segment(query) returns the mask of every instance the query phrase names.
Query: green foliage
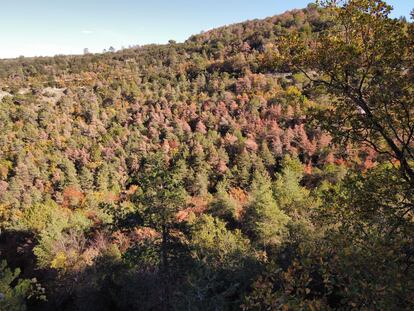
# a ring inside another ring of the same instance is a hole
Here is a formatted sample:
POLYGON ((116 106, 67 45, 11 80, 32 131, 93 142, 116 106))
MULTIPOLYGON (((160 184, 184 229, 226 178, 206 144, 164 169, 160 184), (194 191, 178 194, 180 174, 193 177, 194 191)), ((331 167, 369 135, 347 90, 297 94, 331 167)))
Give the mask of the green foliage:
POLYGON ((28 230, 33 231, 39 233, 46 229, 49 225, 59 223, 59 226, 63 226, 63 224, 66 220, 66 214, 64 210, 60 207, 52 200, 49 200, 42 204, 38 203, 30 207, 25 210, 21 219, 19 223, 18 229, 28 230))
POLYGON ((84 232, 90 228, 92 223, 81 211, 70 212, 70 211, 63 212, 60 207, 55 206, 50 215, 48 220, 43 229, 39 234, 39 240, 33 251, 37 258, 37 263, 39 267, 44 268, 48 267, 58 269, 65 270, 69 268, 74 269, 78 269, 82 267, 87 259, 81 257, 85 250, 85 239, 84 232))
POLYGON ((260 150, 260 156, 264 163, 267 167, 271 167, 275 165, 276 163, 275 157, 269 149, 269 148, 268 144, 264 141, 265 142, 262 142, 260 150))
POLYGON ((236 200, 230 196, 227 190, 226 182, 220 182, 217 186, 217 191, 214 196, 213 200, 210 204, 209 211, 213 216, 218 217, 228 223, 235 224, 239 219, 240 207, 236 200))
POLYGON ((148 155, 144 160, 143 165, 143 171, 137 176, 137 180, 139 188, 135 196, 136 202, 140 205, 139 212, 144 223, 159 230, 164 226, 171 226, 175 221, 175 216, 177 212, 185 207, 185 202, 187 194, 183 186, 183 180, 185 173, 185 168, 182 161, 176 161, 167 159, 166 155, 161 152, 148 155))
POLYGON ((406 182, 393 173, 393 168, 388 165, 383 165, 371 170, 368 174, 354 173, 347 176, 340 185, 326 188, 322 198, 323 203, 314 221, 323 231, 322 237, 316 234, 310 235, 298 242, 294 240, 289 241, 290 247, 294 247, 294 253, 286 266, 286 260, 282 258, 269 267, 269 271, 256 281, 253 292, 247 297, 244 305, 246 310, 258 308, 272 308, 276 309, 304 307, 322 309, 345 309, 349 308, 362 309, 394 309, 409 310, 412 306, 412 293, 406 289, 412 287, 411 266, 406 260, 410 253, 405 251, 412 242, 412 222, 403 216, 407 206, 411 205, 412 191, 406 182))
POLYGON ((293 158, 286 156, 281 163, 282 169, 281 173, 278 174, 273 187, 273 191, 278 205, 283 210, 292 215, 305 210, 310 207, 311 207, 312 203, 310 196, 310 191, 300 185, 304 173, 303 170, 303 166, 297 158, 293 158))
POLYGON ((191 243, 194 249, 195 254, 199 260, 217 268, 230 268, 240 264, 240 259, 245 256, 249 256, 250 249, 249 240, 241 235, 241 231, 236 229, 234 232, 227 230, 224 222, 209 215, 203 215, 196 222, 193 229, 191 243))
POLYGON ((279 207, 273 196, 270 177, 265 173, 255 172, 254 177, 249 195, 249 205, 247 209, 245 217, 246 225, 254 240, 260 244, 265 245, 278 245, 282 243, 287 235, 287 225, 290 219, 279 207))
POLYGON ((0 266, 0 309, 9 311, 26 311, 27 309, 26 300, 34 297, 40 299, 45 300, 44 289, 37 283, 36 279, 29 280, 29 279, 19 279, 20 269, 11 270, 7 265, 6 261, 2 260, 0 266))
POLYGON ((191 245, 193 256, 196 261, 195 266, 188 274, 186 282, 186 286, 180 293, 180 298, 177 302, 178 309, 186 308, 190 305, 192 310, 228 310, 237 309, 241 301, 241 295, 245 292, 251 281, 251 277, 256 273, 258 267, 253 256, 253 252, 248 239, 242 235, 240 230, 231 231, 226 228, 224 222, 209 215, 204 215, 196 220, 191 232, 191 245))

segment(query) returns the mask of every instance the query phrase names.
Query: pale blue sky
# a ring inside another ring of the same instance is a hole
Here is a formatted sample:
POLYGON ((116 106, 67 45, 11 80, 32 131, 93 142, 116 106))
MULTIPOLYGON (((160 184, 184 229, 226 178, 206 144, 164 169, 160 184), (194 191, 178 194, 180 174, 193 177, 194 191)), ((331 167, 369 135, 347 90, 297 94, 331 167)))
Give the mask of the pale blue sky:
MULTIPOLYGON (((312 0, 178 0, 174 1, 162 0, 39 0, 0 0, 0 58, 16 57, 21 55, 28 56, 42 56, 60 54, 81 54, 86 47, 93 52, 100 52, 111 45, 118 49, 124 46, 153 43, 166 43, 170 38, 180 42, 201 31, 249 19, 262 18, 278 14, 290 9, 305 7, 312 0)), ((414 6, 414 0, 389 0, 395 9, 394 16, 408 16, 410 11, 414 6)))

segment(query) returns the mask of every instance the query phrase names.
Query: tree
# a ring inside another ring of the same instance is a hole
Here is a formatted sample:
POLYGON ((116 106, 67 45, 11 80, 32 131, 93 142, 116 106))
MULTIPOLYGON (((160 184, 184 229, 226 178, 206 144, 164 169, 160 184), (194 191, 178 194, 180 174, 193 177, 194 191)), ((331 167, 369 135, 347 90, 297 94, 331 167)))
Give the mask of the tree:
POLYGON ((301 240, 305 235, 308 239, 310 235, 315 233, 315 228, 312 222, 312 217, 315 213, 315 210, 318 205, 316 200, 311 195, 311 191, 302 186, 301 183, 304 173, 304 166, 296 157, 285 156, 281 162, 282 169, 281 172, 276 175, 276 179, 273 185, 273 191, 277 205, 281 209, 290 217, 289 228, 289 241, 301 240))
POLYGON ((241 296, 247 289, 250 283, 250 279, 256 272, 255 262, 249 240, 242 235, 241 231, 237 229, 233 231, 227 229, 224 221, 205 214, 196 219, 191 231, 191 247, 193 255, 196 261, 195 267, 188 272, 188 281, 183 289, 179 289, 183 297, 181 303, 183 305, 178 305, 177 309, 187 309, 190 305, 192 310, 230 310, 237 309, 240 304, 241 296))
POLYGON ((7 261, 0 261, 0 310, 21 311, 27 310, 26 301, 27 297, 28 298, 34 297, 45 300, 44 289, 37 283, 36 279, 29 280, 27 279, 19 279, 20 269, 11 270, 7 265, 7 261))
POLYGON ((81 169, 79 178, 80 182, 81 188, 83 191, 92 191, 93 189, 94 181, 94 177, 90 170, 85 166, 84 165, 81 169))
POLYGON ((71 211, 67 209, 64 209, 52 201, 33 206, 24 216, 23 225, 33 230, 40 231, 37 237, 39 243, 34 247, 33 252, 37 258, 37 265, 41 268, 52 268, 57 269, 63 272, 68 271, 79 271, 88 265, 88 260, 84 253, 86 250, 85 232, 91 227, 92 223, 80 210, 71 211))
POLYGON ((103 163, 101 167, 98 170, 97 175, 95 181, 97 190, 104 192, 108 191, 109 185, 109 181, 110 175, 109 168, 107 163, 103 163))
POLYGON ((184 169, 183 162, 175 159, 170 159, 160 151, 149 155, 143 159, 142 168, 136 179, 139 190, 134 201, 141 206, 138 209, 138 218, 142 220, 142 225, 147 226, 161 233, 160 260, 160 272, 165 279, 164 282, 165 287, 163 301, 163 308, 167 309, 170 302, 170 290, 168 284, 170 280, 169 258, 171 249, 171 231, 177 224, 177 212, 181 209, 185 209, 186 197, 186 192, 183 186, 184 169))
POLYGON ((211 169, 206 161, 206 157, 205 153, 201 144, 197 142, 195 146, 191 152, 191 167, 194 172, 192 177, 189 182, 192 184, 188 187, 193 195, 204 196, 208 193, 209 179, 208 173, 211 169))
POLYGON ((287 233, 287 225, 289 221, 289 217, 281 210, 274 199, 271 187, 271 182, 270 178, 266 172, 259 173, 261 172, 256 171, 254 177, 251 188, 249 205, 246 212, 246 225, 250 233, 255 241, 262 245, 280 245, 287 233))
POLYGON ((234 175, 238 185, 242 187, 247 188, 248 185, 250 181, 252 162, 251 158, 248 152, 244 149, 237 155, 237 156, 235 160, 235 164, 232 169, 232 171, 234 175))
POLYGON ((269 151, 269 147, 266 141, 263 141, 260 148, 260 156, 262 159, 264 163, 268 168, 272 168, 272 166, 274 166, 276 162, 274 156, 270 150, 269 151))
POLYGON ((291 213, 298 212, 311 206, 311 203, 309 197, 310 191, 300 185, 304 172, 304 167, 298 158, 287 156, 285 156, 281 163, 282 168, 281 172, 277 174, 277 178, 274 184, 273 189, 278 205, 285 211, 291 213))
POLYGON ((304 40, 296 33, 288 37, 280 47, 281 58, 284 64, 305 74, 312 82, 315 87, 321 87, 332 96, 332 104, 317 112, 317 118, 325 129, 329 131, 337 141, 350 140, 367 144, 397 165, 402 176, 413 186, 414 182, 414 122, 412 121, 414 112, 414 52, 412 48, 414 40, 414 26, 403 21, 389 18, 392 7, 380 0, 358 0, 340 1, 328 0, 319 2, 332 15, 331 26, 319 33, 315 39, 304 40))
POLYGON ((224 181, 218 183, 217 187, 217 192, 216 192, 212 201, 209 206, 209 211, 212 215, 221 219, 225 221, 228 225, 233 226, 238 222, 239 215, 241 208, 238 203, 227 191, 227 183, 224 181))
POLYGON ((192 234, 192 244, 198 259, 207 261, 209 265, 213 266, 217 269, 233 266, 236 266, 240 264, 240 260, 243 256, 248 255, 250 245, 249 244, 249 240, 242 236, 241 232, 237 229, 233 232, 226 229, 225 222, 209 215, 202 215, 197 221, 194 226, 192 234))

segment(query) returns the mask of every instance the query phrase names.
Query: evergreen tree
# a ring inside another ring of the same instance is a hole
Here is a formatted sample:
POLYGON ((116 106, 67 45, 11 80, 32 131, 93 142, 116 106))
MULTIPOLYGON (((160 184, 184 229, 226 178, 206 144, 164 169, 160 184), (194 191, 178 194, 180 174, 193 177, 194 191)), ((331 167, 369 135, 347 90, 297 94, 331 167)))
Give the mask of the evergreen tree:
POLYGON ((249 203, 245 217, 246 225, 251 236, 256 242, 262 245, 278 245, 283 241, 287 233, 287 225, 290 219, 278 206, 273 196, 270 177, 264 171, 263 173, 255 172, 254 177, 249 195, 249 203))
POLYGON ((79 178, 81 187, 83 192, 84 191, 87 192, 93 190, 94 182, 94 177, 90 170, 86 167, 84 165, 81 169, 79 178))
POLYGON ((240 208, 235 200, 231 197, 227 191, 227 182, 223 181, 217 185, 217 191, 214 195, 214 198, 209 207, 209 211, 212 215, 221 219, 228 223, 231 226, 235 226, 239 218, 240 208))
POLYGON ((304 187, 300 185, 304 172, 304 167, 298 158, 287 156, 284 157, 281 163, 282 169, 281 173, 277 174, 273 189, 277 204, 290 215, 303 213, 307 209, 313 205, 310 196, 310 192, 304 187))
POLYGON ((72 187, 79 188, 79 181, 77 176, 77 172, 75 166, 73 162, 66 158, 63 158, 60 167, 64 174, 64 187, 72 187))
POLYGON ((192 310, 237 310, 241 304, 241 300, 251 281, 251 277, 256 273, 257 267, 249 240, 242 235, 241 231, 237 229, 233 231, 227 229, 225 222, 209 215, 203 215, 196 220, 191 231, 191 248, 194 258, 196 259, 195 266, 191 271, 187 272, 187 283, 180 289, 180 293, 183 297, 178 302, 177 309, 187 309, 190 304, 192 310))
POLYGON ((96 186, 97 190, 101 192, 105 192, 108 191, 109 185, 109 181, 110 175, 108 166, 105 162, 98 170, 97 175, 95 180, 96 182, 96 186))
POLYGON ((232 169, 232 171, 238 185, 244 189, 248 188, 248 186, 250 182, 251 174, 252 162, 249 153, 245 150, 242 151, 242 152, 238 154, 236 159, 235 161, 235 165, 232 169))
POLYGON ((164 280, 163 309, 169 309, 171 289, 169 285, 171 281, 170 260, 172 239, 171 232, 178 225, 177 213, 181 210, 185 208, 187 194, 183 186, 183 180, 185 172, 185 167, 183 162, 179 160, 166 158, 168 157, 160 151, 149 155, 143 159, 142 169, 136 178, 139 189, 134 201, 139 204, 137 217, 142 220, 142 225, 147 226, 161 233, 160 258, 160 271, 164 280))
POLYGON ((274 155, 272 154, 266 141, 263 141, 260 148, 260 156, 266 166, 266 167, 270 168, 274 166, 276 162, 274 155))

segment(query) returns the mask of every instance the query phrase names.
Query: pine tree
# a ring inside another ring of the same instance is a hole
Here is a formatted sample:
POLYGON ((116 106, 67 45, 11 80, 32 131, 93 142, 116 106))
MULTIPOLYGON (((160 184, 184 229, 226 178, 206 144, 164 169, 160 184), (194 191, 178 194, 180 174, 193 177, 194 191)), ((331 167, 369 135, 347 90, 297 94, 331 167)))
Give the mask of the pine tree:
POLYGON ((217 192, 215 193, 214 198, 209 207, 209 211, 213 216, 218 217, 227 222, 228 224, 233 225, 237 222, 238 218, 239 207, 236 201, 228 194, 227 190, 227 186, 226 182, 220 182, 217 186, 217 192))
POLYGON ((109 169, 107 164, 105 162, 98 170, 96 178, 96 187, 98 191, 104 192, 108 191, 109 185, 109 169))
POLYGON ((189 188, 191 192, 195 195, 200 196, 204 196, 208 193, 209 179, 208 173, 211 169, 206 160, 206 156, 202 145, 197 141, 191 152, 191 166, 194 172, 192 178, 190 178, 190 183, 189 188))
POLYGON ((80 184, 83 192, 91 191, 93 189, 94 181, 94 177, 90 170, 86 167, 84 165, 81 169, 80 175, 79 180, 80 178, 80 184))
POLYGON ((266 172, 255 172, 251 188, 249 205, 245 214, 246 225, 252 237, 256 242, 265 246, 268 245, 279 245, 284 239, 287 232, 287 225, 289 221, 289 217, 279 208, 273 196, 270 177, 266 172))
POLYGON ((75 166, 72 161, 71 161, 67 158, 63 158, 60 167, 64 173, 64 187, 72 187, 79 188, 79 181, 77 177, 77 172, 75 166))
POLYGON ((250 182, 252 163, 249 153, 245 150, 243 150, 237 157, 235 162, 235 166, 232 169, 234 175, 236 179, 239 186, 243 188, 247 188, 250 182))
POLYGON ((161 151, 153 154, 149 154, 143 161, 141 171, 136 178, 139 188, 139 192, 134 201, 141 206, 138 209, 138 218, 142 220, 142 225, 152 228, 161 234, 160 259, 160 271, 164 280, 163 309, 167 310, 170 306, 170 289, 169 285, 170 279, 170 255, 172 239, 171 234, 171 230, 177 227, 177 214, 180 210, 185 208, 186 198, 187 194, 183 186, 183 180, 185 173, 185 167, 183 161, 174 159, 169 159, 161 151))
POLYGON ((281 163, 282 169, 281 173, 278 174, 273 188, 277 203, 281 208, 291 214, 295 214, 300 213, 309 208, 312 204, 309 191, 304 187, 300 185, 304 172, 304 166, 296 157, 285 156, 281 163))
POLYGON ((268 145, 266 141, 263 141, 260 148, 260 156, 266 166, 269 168, 275 165, 276 161, 274 156, 269 149, 268 145))
POLYGON ((184 286, 182 295, 186 297, 177 308, 179 310, 186 310, 190 304, 192 310, 237 310, 244 292, 248 287, 256 271, 256 267, 250 242, 247 238, 243 236, 240 230, 230 230, 226 227, 226 223, 217 218, 204 214, 196 220, 191 231, 191 248, 193 256, 196 260, 197 267, 188 272, 188 281, 184 286))

